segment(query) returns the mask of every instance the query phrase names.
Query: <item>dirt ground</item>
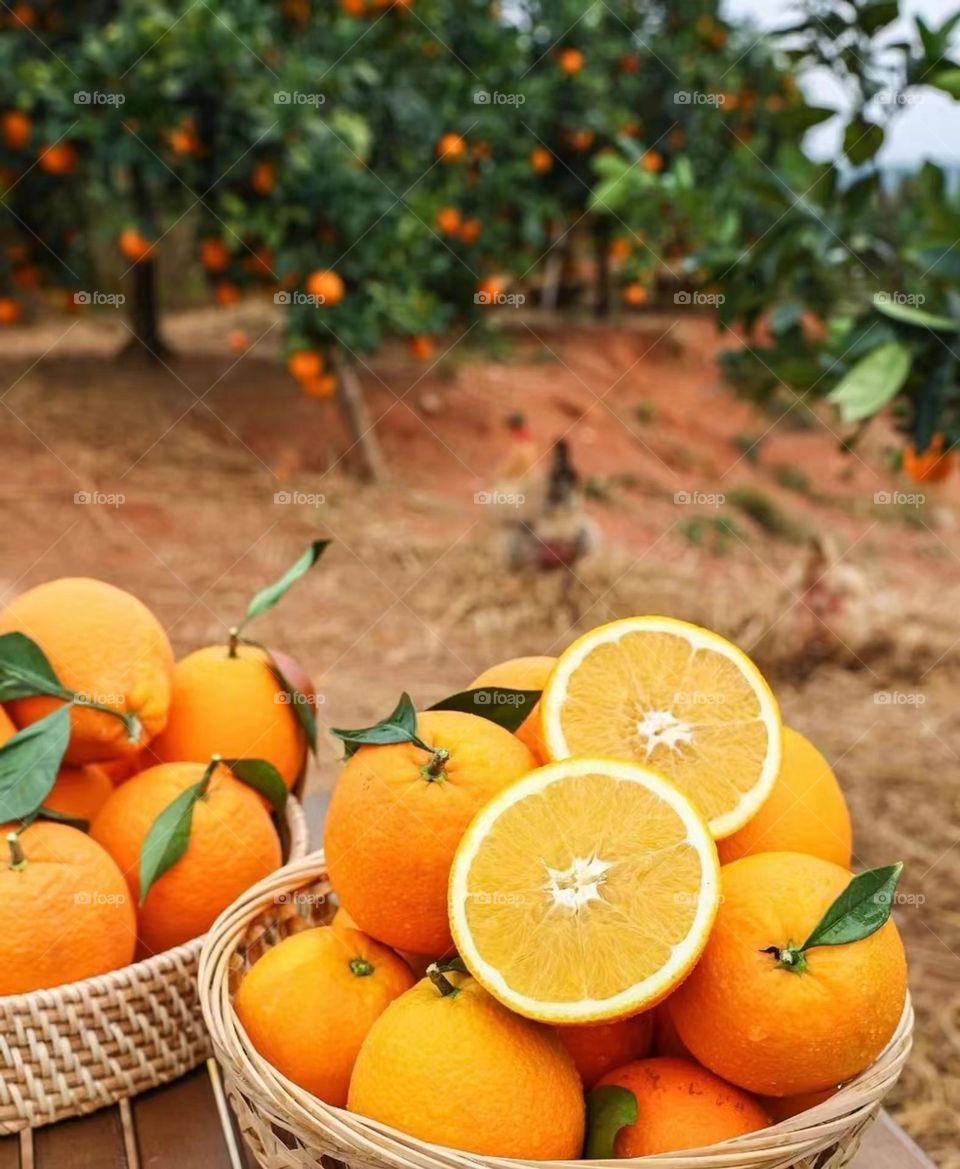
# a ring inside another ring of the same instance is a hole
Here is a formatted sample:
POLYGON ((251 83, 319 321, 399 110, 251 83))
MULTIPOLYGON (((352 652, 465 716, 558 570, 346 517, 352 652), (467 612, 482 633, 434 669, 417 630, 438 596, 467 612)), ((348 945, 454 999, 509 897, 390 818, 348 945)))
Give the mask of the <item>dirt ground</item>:
MULTIPOLYGON (((257 629, 264 641, 297 654, 319 683, 321 725, 362 725, 382 715, 406 688, 424 705, 468 683, 484 666, 516 654, 556 652, 585 627, 635 612, 665 612, 712 625, 754 653, 776 686, 788 722, 810 735, 834 763, 853 809, 858 865, 906 861, 898 919, 907 941, 918 1024, 915 1051, 892 1106, 899 1119, 941 1167, 960 1169, 960 799, 958 789, 960 659, 957 484, 919 491, 883 468, 893 435, 879 427, 853 456, 842 453, 835 420, 824 407, 793 400, 766 411, 740 401, 719 381, 714 360, 721 339, 706 318, 645 315, 612 327, 523 318, 485 338, 452 338, 433 364, 418 364, 399 347, 360 369, 388 474, 382 485, 358 486, 336 406, 301 396, 276 361, 277 323, 258 305, 232 313, 193 312, 169 321, 168 335, 178 353, 165 368, 141 369, 112 358, 126 334, 118 321, 61 320, 6 333, 0 359, 3 520, 0 577, 4 597, 57 574, 96 574, 136 593, 163 618, 179 651, 222 639, 253 591, 287 565, 311 537, 326 534, 336 542, 321 565, 257 629), (540 450, 565 434, 587 485, 601 546, 569 576, 516 578, 503 570, 493 512, 477 495, 495 485, 509 446, 503 416, 523 409, 540 450), (259 342, 241 359, 229 352, 225 335, 240 324, 259 342)), ((325 735, 312 783, 330 785, 339 752, 325 735)))

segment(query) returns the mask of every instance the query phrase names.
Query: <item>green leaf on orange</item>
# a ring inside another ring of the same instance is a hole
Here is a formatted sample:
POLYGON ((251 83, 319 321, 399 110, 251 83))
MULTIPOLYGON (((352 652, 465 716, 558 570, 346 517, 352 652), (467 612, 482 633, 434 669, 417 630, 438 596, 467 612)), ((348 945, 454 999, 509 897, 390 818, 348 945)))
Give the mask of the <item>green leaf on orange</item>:
POLYGON ((316 755, 317 745, 317 724, 312 702, 310 696, 304 694, 290 683, 269 651, 267 650, 271 668, 278 682, 293 708, 295 716, 305 735, 310 752, 316 755))
POLYGON ((21 820, 33 814, 43 803, 54 784, 69 742, 70 730, 70 705, 63 705, 44 717, 19 731, 0 747, 0 821, 21 820))
POLYGON ((201 781, 184 791, 161 812, 151 827, 141 847, 139 870, 139 905, 143 905, 152 885, 184 855, 189 843, 194 807, 206 789, 206 781, 201 781))
POLYGON ((416 710, 410 695, 404 692, 394 710, 381 721, 369 727, 356 729, 330 728, 330 733, 344 742, 346 757, 350 758, 361 745, 382 745, 409 742, 427 751, 433 751, 416 735, 416 710))
POLYGON ((483 687, 456 693, 434 704, 428 709, 437 710, 458 711, 477 715, 497 724, 512 732, 517 730, 539 701, 542 691, 494 687, 483 687))
POLYGON ((864 939, 879 930, 890 917, 894 897, 903 869, 902 862, 871 870, 854 877, 830 907, 801 948, 804 952, 814 947, 846 944, 864 939))
POLYGON ((624 1128, 637 1122, 638 1112, 635 1095, 629 1089, 616 1085, 602 1085, 592 1089, 586 1096, 586 1132, 583 1158, 590 1160, 609 1160, 615 1157, 614 1147, 617 1134, 624 1128))
POLYGON ((221 760, 236 778, 266 798, 278 814, 282 814, 285 808, 288 795, 287 789, 277 769, 268 761, 261 759, 225 759, 221 760))
POLYGON ((37 811, 33 819, 63 824, 77 829, 83 832, 88 832, 90 824, 89 820, 67 814, 43 805, 37 811))
POLYGON ((23 633, 13 632, 0 636, 0 702, 6 702, 18 698, 41 694, 68 700, 72 696, 72 692, 63 687, 44 653, 37 643, 23 633))
POLYGON ((311 544, 290 568, 285 571, 276 581, 257 592, 251 601, 244 617, 237 628, 242 629, 252 620, 277 604, 296 581, 300 579, 318 560, 330 543, 330 540, 315 540, 311 544))

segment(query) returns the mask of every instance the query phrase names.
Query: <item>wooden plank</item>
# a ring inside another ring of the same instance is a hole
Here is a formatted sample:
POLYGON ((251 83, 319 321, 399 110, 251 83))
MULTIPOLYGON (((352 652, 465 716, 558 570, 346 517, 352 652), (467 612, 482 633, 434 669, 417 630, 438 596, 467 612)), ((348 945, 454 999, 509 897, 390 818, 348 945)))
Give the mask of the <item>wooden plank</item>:
POLYGON ((0 1169, 20 1169, 20 1140, 18 1136, 11 1136, 0 1139, 0 1169))
MULTIPOLYGON (((179 1081, 136 1098, 132 1104, 141 1169, 228 1169, 232 1169, 230 1158, 219 1122, 215 1098, 206 1070, 203 1066, 179 1081)), ((62 1169, 58 1164, 48 1169, 62 1169)))
POLYGON ((866 1134, 857 1157, 853 1162, 852 1169, 935 1169, 933 1163, 884 1111, 866 1134))
POLYGON ((103 1109, 90 1115, 34 1130, 33 1135, 35 1169, 128 1169, 124 1146, 123 1131, 118 1110, 114 1107, 103 1109))

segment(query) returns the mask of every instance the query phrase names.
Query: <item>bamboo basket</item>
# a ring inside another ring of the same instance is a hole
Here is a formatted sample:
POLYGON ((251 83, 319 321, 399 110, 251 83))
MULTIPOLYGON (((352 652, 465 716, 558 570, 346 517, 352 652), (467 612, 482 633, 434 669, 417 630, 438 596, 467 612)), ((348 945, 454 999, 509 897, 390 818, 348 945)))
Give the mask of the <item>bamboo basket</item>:
MULTIPOLYGON (((200 960, 199 985, 203 1014, 241 1132, 262 1169, 478 1169, 488 1166, 537 1169, 539 1162, 483 1157, 425 1143, 403 1133, 322 1102, 281 1075, 255 1051, 232 1009, 233 996, 246 970, 265 952, 287 936, 329 922, 336 910, 322 852, 316 852, 261 881, 223 913, 206 936, 200 960)), ((823 1104, 772 1127, 710 1147, 637 1159, 644 1169, 840 1169, 854 1159, 863 1133, 880 1110, 882 1099, 895 1084, 912 1045, 913 1013, 909 997, 896 1032, 876 1063, 823 1104)), ((623 1169, 624 1161, 590 1162, 594 1169, 623 1169)), ((565 1169, 583 1169, 585 1162, 550 1162, 565 1169)))
MULTIPOLYGON (((178 947, 98 977, 26 994, 0 997, 0 1134, 9 1134, 95 1111, 184 1075, 210 1056, 210 1044, 202 1019, 197 990, 197 972, 203 938, 197 938, 178 947)), ((304 857, 308 846, 306 818, 298 802, 292 798, 287 803, 286 817, 291 861, 304 857)))

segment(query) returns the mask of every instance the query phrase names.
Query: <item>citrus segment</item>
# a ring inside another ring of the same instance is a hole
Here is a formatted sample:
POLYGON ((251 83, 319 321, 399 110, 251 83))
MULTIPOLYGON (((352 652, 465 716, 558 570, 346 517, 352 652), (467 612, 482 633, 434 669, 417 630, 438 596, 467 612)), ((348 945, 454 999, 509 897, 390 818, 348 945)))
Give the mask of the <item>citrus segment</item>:
POLYGON ((602 756, 638 763, 663 773, 698 805, 717 839, 732 834, 754 815, 772 788, 780 766, 782 732, 777 702, 758 669, 741 650, 715 633, 689 623, 666 617, 635 617, 614 622, 587 633, 562 653, 541 698, 543 737, 549 757, 602 756))
POLYGON ((575 759, 540 768, 502 791, 477 815, 460 844, 450 876, 450 915, 454 940, 467 967, 490 992, 521 1015, 556 1023, 582 1023, 631 1015, 659 1001, 688 972, 704 946, 718 905, 719 869, 715 845, 701 816, 678 790, 652 770, 613 760, 575 759))

